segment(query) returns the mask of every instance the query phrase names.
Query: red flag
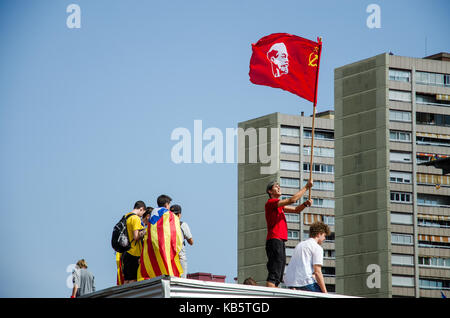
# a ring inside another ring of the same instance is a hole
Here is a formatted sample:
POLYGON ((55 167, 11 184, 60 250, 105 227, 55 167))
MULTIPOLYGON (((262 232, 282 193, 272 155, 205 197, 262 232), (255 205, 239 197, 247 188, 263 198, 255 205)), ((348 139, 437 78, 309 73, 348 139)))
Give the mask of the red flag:
POLYGON ((276 88, 280 88, 295 94, 312 102, 316 105, 319 67, 322 44, 320 40, 316 42, 293 35, 285 33, 276 33, 261 38, 256 44, 252 44, 252 56, 250 62, 250 81, 255 84, 268 86, 276 88))

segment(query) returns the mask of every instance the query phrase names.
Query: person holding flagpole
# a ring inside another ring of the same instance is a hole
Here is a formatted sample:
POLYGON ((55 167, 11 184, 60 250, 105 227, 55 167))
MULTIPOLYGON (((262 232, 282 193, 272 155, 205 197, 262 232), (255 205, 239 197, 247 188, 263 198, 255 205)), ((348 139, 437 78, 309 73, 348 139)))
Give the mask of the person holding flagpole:
POLYGON ((303 197, 304 193, 313 186, 312 180, 309 180, 306 185, 290 198, 280 200, 281 194, 281 189, 278 183, 273 181, 267 185, 266 190, 269 198, 265 205, 265 214, 268 231, 266 241, 266 252, 268 260, 267 264, 268 276, 266 282, 266 287, 277 287, 282 282, 286 260, 285 245, 288 233, 285 212, 292 213, 300 213, 307 207, 312 206, 312 199, 306 201, 302 204, 295 207, 291 206, 296 202, 303 197))
POLYGON ((275 287, 281 282, 286 260, 284 247, 284 243, 287 239, 287 227, 284 212, 299 213, 305 208, 312 205, 311 195, 314 146, 314 130, 317 99, 317 92, 320 60, 322 49, 322 40, 319 36, 316 42, 294 35, 286 33, 273 33, 262 38, 256 43, 252 45, 252 55, 250 61, 249 78, 252 83, 281 89, 297 95, 313 103, 312 135, 311 142, 310 173, 309 180, 306 186, 289 199, 280 200, 281 193, 279 185, 274 182, 269 183, 266 190, 270 197, 265 206, 266 219, 268 227, 268 234, 266 244, 266 251, 269 260, 267 266, 269 273, 266 286, 275 287), (308 200, 296 208, 288 207, 302 197, 308 188, 309 190, 308 200))

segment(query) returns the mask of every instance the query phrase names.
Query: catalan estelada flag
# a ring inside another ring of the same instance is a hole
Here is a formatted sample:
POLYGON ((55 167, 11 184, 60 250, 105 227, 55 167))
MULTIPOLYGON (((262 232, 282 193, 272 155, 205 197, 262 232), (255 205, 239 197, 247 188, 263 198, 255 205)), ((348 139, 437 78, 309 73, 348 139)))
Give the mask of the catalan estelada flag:
POLYGON ((122 285, 124 281, 124 278, 122 266, 122 254, 117 252, 116 251, 116 256, 117 274, 117 285, 122 285))
POLYGON ((150 219, 150 222, 145 234, 138 272, 138 281, 149 279, 163 275, 180 277, 183 272, 179 257, 179 253, 182 247, 183 239, 179 219, 175 214, 164 208, 153 209, 150 219))

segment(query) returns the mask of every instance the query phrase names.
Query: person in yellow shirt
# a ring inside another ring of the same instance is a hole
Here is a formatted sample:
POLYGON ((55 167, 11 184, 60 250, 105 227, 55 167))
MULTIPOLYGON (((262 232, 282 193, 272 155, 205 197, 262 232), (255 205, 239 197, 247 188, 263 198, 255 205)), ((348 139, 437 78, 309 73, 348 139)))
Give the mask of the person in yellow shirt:
POLYGON ((131 248, 127 252, 123 253, 122 263, 124 279, 124 284, 125 284, 137 281, 137 273, 139 265, 141 252, 142 248, 142 244, 141 240, 145 234, 145 230, 141 222, 141 218, 146 210, 146 204, 142 201, 137 201, 134 206, 134 210, 126 214, 127 215, 134 214, 127 219, 127 229, 129 241, 131 242, 131 248))

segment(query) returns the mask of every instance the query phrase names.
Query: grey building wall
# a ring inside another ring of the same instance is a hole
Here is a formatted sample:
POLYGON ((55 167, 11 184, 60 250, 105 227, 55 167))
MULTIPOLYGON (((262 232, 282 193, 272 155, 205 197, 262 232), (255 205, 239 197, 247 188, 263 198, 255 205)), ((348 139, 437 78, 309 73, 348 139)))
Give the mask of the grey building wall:
POLYGON ((336 221, 336 292, 370 297, 390 297, 391 293, 390 226, 388 211, 389 194, 388 187, 389 151, 388 145, 389 135, 387 124, 388 113, 387 104, 387 55, 383 54, 335 70, 335 191, 336 205, 335 209, 336 221), (366 271, 371 264, 378 265, 380 270, 380 288, 369 288, 367 281, 370 274, 366 271))
MULTIPOLYGON (((426 134, 445 140, 450 138, 450 125, 423 124, 417 122, 417 112, 441 115, 450 115, 450 104, 422 102, 417 99, 417 95, 423 94, 433 97, 438 94, 450 95, 450 86, 419 83, 417 79, 418 71, 450 75, 450 63, 444 59, 423 59, 382 54, 335 69, 335 98, 336 232, 336 292, 345 294, 374 297, 441 297, 439 288, 430 288, 422 285, 423 280, 440 281, 447 285, 450 280, 450 266, 428 266, 419 262, 422 257, 437 257, 450 260, 450 251, 448 247, 426 246, 418 238, 424 235, 449 238, 450 230, 448 226, 425 226, 419 223, 419 217, 424 214, 445 219, 450 217, 450 204, 426 204, 419 202, 418 196, 433 195, 445 198, 450 196, 449 183, 438 188, 431 183, 418 182, 419 176, 439 176, 442 172, 437 169, 418 165, 416 156, 421 153, 437 154, 450 156, 450 147, 445 145, 420 143, 417 138, 426 134), (369 264, 378 264, 381 270, 380 288, 367 288, 367 279, 370 274, 366 270, 369 264), (406 183, 389 181, 392 171, 410 173, 411 181, 406 183), (390 111, 406 111, 412 115, 409 121, 389 120, 390 111), (389 160, 390 152, 403 152, 411 155, 411 160, 402 163, 389 160), (412 236, 413 244, 399 244, 390 241, 393 233, 412 236), (411 77, 406 81, 389 79, 389 70, 407 71, 411 77), (391 201, 390 194, 395 192, 411 194, 412 200, 408 202, 391 201), (409 134, 412 139, 402 141, 390 140, 389 131, 398 131, 409 134), (399 224, 391 219, 392 211, 399 215, 411 216, 412 224, 399 224), (408 93, 411 97, 409 101, 390 98, 390 90, 408 93), (396 257, 402 256, 410 257, 413 261, 407 264, 392 263, 393 253, 396 257)), ((448 286, 442 289, 448 292, 448 286)))

